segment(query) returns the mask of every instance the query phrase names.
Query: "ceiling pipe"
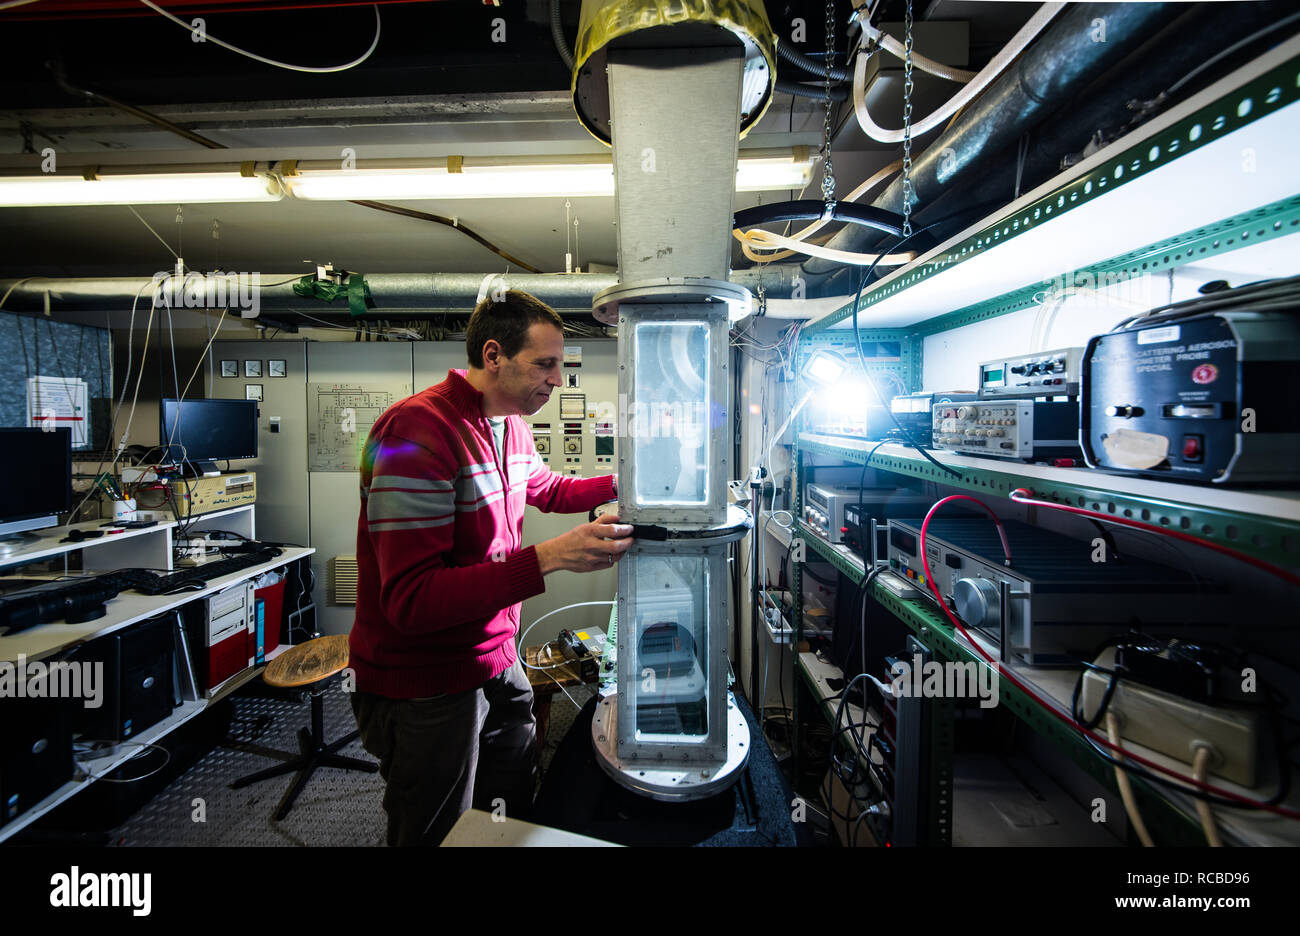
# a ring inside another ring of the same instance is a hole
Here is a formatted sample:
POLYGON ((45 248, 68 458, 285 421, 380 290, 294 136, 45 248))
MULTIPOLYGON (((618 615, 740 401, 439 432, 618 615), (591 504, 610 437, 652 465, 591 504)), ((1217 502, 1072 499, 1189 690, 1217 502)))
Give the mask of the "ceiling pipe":
MULTIPOLYGON (((430 273, 423 274, 365 273, 375 307, 364 318, 380 318, 446 312, 469 313, 481 298, 498 286, 527 291, 562 313, 590 315, 595 295, 619 282, 613 273, 530 274, 430 273)), ((148 309, 150 277, 100 277, 76 278, 34 277, 23 280, 0 280, 0 297, 9 294, 3 305, 3 311, 44 312, 47 292, 51 308, 57 311, 95 311, 128 308, 140 292, 139 308, 148 309)), ((341 299, 329 304, 295 295, 292 285, 299 279, 292 274, 260 273, 259 308, 265 312, 347 313, 347 303, 341 299)), ((793 264, 776 269, 737 271, 730 280, 745 287, 757 296, 760 286, 766 299, 789 299, 803 287, 793 264)))
MULTIPOLYGON (((1166 99, 1165 92, 1197 67, 1234 43, 1254 36, 1287 13, 1283 3, 1254 3, 1246 4, 1200 4, 1190 7, 1171 28, 1177 31, 1177 43, 1161 35, 1132 53, 1115 79, 1080 96, 1078 106, 1056 114, 1032 131, 1023 163, 1019 193, 1029 192, 1063 170, 1062 157, 1079 155, 1099 131, 1104 143, 1110 143, 1156 114, 1175 105, 1215 80, 1231 63, 1202 75, 1199 80, 1166 99), (1164 47, 1157 55, 1155 45, 1164 47)), ((948 191, 943 198, 925 206, 916 219, 922 224, 949 215, 959 203, 982 203, 1001 198, 1016 199, 1017 152, 1013 144, 999 158, 987 161, 974 186, 948 191)), ((1273 33, 1274 39, 1284 37, 1286 33, 1273 33)))
MULTIPOLYGON (((1071 103, 1078 92, 1096 80, 1185 11, 1179 4, 1149 3, 1133 4, 1079 3, 1062 12, 1032 46, 962 114, 958 122, 938 136, 914 162, 912 172, 913 204, 927 205, 955 187, 979 178, 986 170, 988 162, 1055 111, 1071 103)), ((815 258, 801 264, 809 295, 820 296, 851 291, 854 271, 839 264, 815 258)), ((841 230, 826 246, 852 252, 869 252, 880 239, 877 233, 854 227, 841 230)), ((900 175, 873 204, 888 211, 901 212, 903 187, 900 175)))

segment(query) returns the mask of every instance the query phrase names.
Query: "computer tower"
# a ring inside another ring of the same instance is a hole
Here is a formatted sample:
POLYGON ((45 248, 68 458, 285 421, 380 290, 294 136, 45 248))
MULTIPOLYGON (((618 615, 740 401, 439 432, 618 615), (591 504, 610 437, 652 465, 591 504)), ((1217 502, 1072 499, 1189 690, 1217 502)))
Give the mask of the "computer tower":
POLYGON ((175 663, 175 613, 170 613, 133 625, 118 632, 98 639, 78 649, 72 656, 73 661, 102 664, 102 704, 96 708, 86 708, 81 702, 71 710, 75 732, 88 741, 121 741, 128 740, 169 716, 177 705, 175 663))
POLYGON ((256 639, 256 609, 253 584, 250 580, 237 583, 204 598, 187 604, 182 610, 200 694, 209 695, 228 679, 255 664, 255 647, 250 646, 256 639))
POLYGON ((11 698, 0 701, 0 827, 16 818, 69 781, 73 775, 73 759, 71 735, 67 714, 70 703, 60 700, 11 698))

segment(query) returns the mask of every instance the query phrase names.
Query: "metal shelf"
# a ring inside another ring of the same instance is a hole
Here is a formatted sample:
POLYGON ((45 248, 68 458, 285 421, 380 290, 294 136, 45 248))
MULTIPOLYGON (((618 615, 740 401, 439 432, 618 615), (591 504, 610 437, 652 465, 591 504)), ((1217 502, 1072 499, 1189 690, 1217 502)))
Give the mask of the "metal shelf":
MULTIPOLYGON (((873 467, 952 487, 1005 498, 1014 488, 1030 488, 1037 498, 1156 524, 1235 549, 1282 566, 1300 567, 1300 493, 1245 490, 1165 482, 1083 468, 1057 468, 940 452, 930 453, 941 463, 961 471, 960 479, 936 468, 914 450, 895 443, 884 443, 870 460, 873 467), (1214 504, 1195 501, 1212 497, 1214 504)), ((830 456, 862 465, 877 443, 801 433, 797 440, 800 451, 830 456)))
POLYGON ((285 547, 280 555, 260 564, 207 581, 201 590, 153 596, 144 595, 131 590, 125 590, 107 602, 105 616, 81 623, 47 622, 13 635, 0 637, 0 662, 16 662, 21 654, 31 663, 78 644, 85 643, 217 592, 237 582, 246 580, 281 566, 286 566, 316 552, 312 547, 285 547))
POLYGON ((183 702, 166 718, 137 736, 122 743, 119 748, 102 757, 81 762, 78 766, 78 775, 0 828, 0 842, 9 838, 89 786, 98 779, 139 754, 141 746, 154 743, 181 725, 200 714, 211 703, 205 700, 183 702))
MULTIPOLYGON (((1291 39, 870 286, 857 307, 863 334, 900 341, 903 358, 892 366, 919 388, 923 337, 1031 307, 1043 292, 1059 286, 1109 285, 1191 264, 1300 231, 1300 178, 1288 153, 1300 127, 1300 37, 1291 39), (1241 169, 1242 151, 1267 155, 1273 171, 1256 173, 1241 169), (1204 187, 1200 180, 1230 176, 1241 185, 1204 187)), ((1023 486, 1039 499, 1168 527, 1285 567, 1300 567, 1300 493, 1177 484, 1082 468, 1056 468, 941 453, 934 458, 961 473, 959 478, 940 470, 911 448, 885 443, 870 456, 873 467, 996 500, 1023 486)), ((1056 745, 1107 788, 1115 790, 1114 771, 1082 738, 1003 677, 1000 697, 1009 712, 1056 745)), ((871 591, 878 603, 902 620, 939 659, 963 662, 982 660, 923 597, 901 599, 878 580, 871 591)), ((1148 826, 1161 844, 1205 844, 1189 798, 1133 780, 1148 826)), ((863 466, 876 443, 800 433, 794 448, 796 475, 802 477, 807 456, 816 454, 863 466)), ((797 356, 845 340, 851 304, 810 321, 801 332, 797 356)), ((856 584, 864 578, 863 562, 848 549, 828 543, 799 522, 807 559, 823 558, 856 584)), ((1221 828, 1240 841, 1275 842, 1281 837, 1271 816, 1219 810, 1221 828)), ((1011 669, 1063 711, 1073 672, 1011 669)), ((930 781, 953 776, 951 744, 933 749, 930 781)), ((796 604, 802 604, 802 573, 798 564, 793 584, 796 604)), ((795 486, 795 514, 802 512, 799 486, 795 486)), ((950 714, 939 725, 952 727, 950 714)))
MULTIPOLYGON (((1089 774, 1112 791, 1116 790, 1113 768, 1100 759, 1079 734, 1046 711, 1005 677, 999 679, 1000 703, 1040 735, 1053 742, 1089 774)), ((872 586, 873 598, 911 628, 942 659, 983 664, 982 658, 956 632, 936 608, 919 596, 915 599, 900 599, 878 582, 872 586)), ((1160 844, 1204 845, 1205 840, 1194 811, 1194 800, 1177 793, 1157 792, 1137 778, 1133 778, 1145 821, 1160 844)), ((1230 811, 1216 807, 1216 818, 1222 830, 1249 844, 1294 844, 1294 838, 1284 838, 1274 817, 1265 814, 1230 811)), ((1033 687, 1038 694, 1055 703, 1059 711, 1066 712, 1075 677, 1074 671, 1036 668, 1004 663, 1019 679, 1033 687)), ((1141 748, 1142 755, 1183 773, 1190 773, 1190 766, 1141 748)), ((1219 784, 1244 795, 1254 795, 1254 791, 1216 779, 1219 784)), ((996 655, 995 648, 985 644, 985 650, 996 655)))
MULTIPOLYGON (((982 659, 956 635, 948 621, 919 594, 914 598, 899 598, 879 581, 872 585, 872 597, 911 629, 940 661, 973 662, 983 665, 982 659)), ((999 702, 1036 732, 1052 741, 1094 778, 1114 790, 1114 773, 1077 734, 1065 727, 1005 678, 999 678, 999 702)), ((1203 844, 1203 838, 1191 815, 1180 810, 1166 799, 1151 793, 1138 782, 1137 789, 1144 792, 1143 813, 1149 827, 1164 843, 1203 844)), ((805 530, 807 543, 857 585, 864 576, 863 564, 841 547, 826 543, 805 530)))
MULTIPOLYGON (((1300 85, 1296 78, 1300 38, 1292 38, 872 285, 860 298, 859 319, 868 328, 911 326, 920 334, 931 334, 1027 307, 1033 296, 1054 284, 1075 285, 1084 280, 1109 283, 1172 269, 1265 240, 1300 232, 1300 180, 1288 155, 1300 121, 1300 85), (1242 151, 1253 153, 1271 172, 1241 171, 1242 151), (1221 177, 1231 167, 1235 185, 1193 187, 1202 179, 1221 177), (1100 258, 1095 251, 1101 243, 1121 252, 1100 258), (1134 212, 1134 204, 1161 208, 1134 212)), ((850 304, 806 324, 801 338, 844 326, 853 309, 850 304)))
MULTIPOLYGON (((832 701, 837 694, 828 683, 829 678, 843 678, 842 670, 832 664, 821 662, 813 652, 799 652, 795 658, 796 665, 818 702, 823 715, 833 730, 838 700, 832 701)), ((865 710, 851 703, 845 703, 845 711, 841 716, 841 729, 851 724, 862 724, 868 715, 878 724, 880 720, 878 713, 870 709, 865 710)), ((865 742, 875 729, 865 728, 861 732, 865 742)), ((845 739, 844 743, 851 749, 853 745, 845 739)))
MULTIPOLYGON (((1115 790, 1114 770, 1097 756, 1091 747, 1076 733, 1046 711, 1005 677, 999 679, 999 702, 1034 731, 1054 743, 1091 776, 1111 790, 1115 790)), ((915 598, 900 598, 879 581, 872 586, 872 597, 911 629, 942 660, 984 665, 982 657, 961 638, 939 611, 918 594, 915 598)), ((1189 797, 1161 795, 1135 779, 1145 821, 1162 844, 1204 845, 1203 835, 1193 813, 1193 802, 1189 797)), ((1065 713, 1074 678, 1074 671, 1037 669, 1004 664, 1041 695, 1056 703, 1058 710, 1065 713)), ((863 565, 844 548, 826 543, 805 530, 807 543, 857 585, 863 579, 863 565)), ((1225 814, 1219 810, 1220 825, 1243 840, 1255 843, 1279 844, 1270 820, 1236 817, 1225 822, 1225 814)), ((1176 770, 1188 771, 1187 766, 1146 750, 1142 753, 1176 770)), ((985 644, 985 650, 996 656, 995 648, 985 644)), ((1243 795, 1251 795, 1251 790, 1237 789, 1243 795)))
POLYGON ((864 565, 861 559, 845 547, 830 544, 814 532, 803 520, 799 520, 799 531, 806 545, 811 547, 839 571, 851 579, 856 584, 860 582, 865 572, 864 565))

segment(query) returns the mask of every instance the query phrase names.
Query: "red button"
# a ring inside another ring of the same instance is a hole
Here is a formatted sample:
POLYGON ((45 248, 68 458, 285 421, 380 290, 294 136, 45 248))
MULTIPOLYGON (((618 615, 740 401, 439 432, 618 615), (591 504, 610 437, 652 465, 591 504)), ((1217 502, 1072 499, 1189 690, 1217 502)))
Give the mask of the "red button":
POLYGON ((845 526, 840 528, 840 532, 843 534, 847 534, 848 530, 848 528, 849 527, 845 526))
POLYGON ((1187 460, 1195 460, 1200 458, 1201 454, 1200 441, 1198 436, 1189 436, 1184 436, 1183 449, 1183 458, 1187 460))

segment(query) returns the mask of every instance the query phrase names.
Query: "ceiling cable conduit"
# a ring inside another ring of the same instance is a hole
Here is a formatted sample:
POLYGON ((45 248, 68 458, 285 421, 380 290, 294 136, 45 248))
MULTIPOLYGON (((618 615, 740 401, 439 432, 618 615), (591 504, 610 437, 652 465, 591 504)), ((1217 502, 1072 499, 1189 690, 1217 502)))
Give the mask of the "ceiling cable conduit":
MULTIPOLYGON (((794 67, 812 76, 823 79, 827 76, 828 70, 824 62, 820 62, 793 49, 789 43, 778 40, 776 50, 779 58, 794 67)), ((830 78, 836 81, 849 81, 852 77, 852 73, 847 66, 832 66, 828 69, 830 78)))
POLYGON ((551 36, 557 53, 560 57, 568 71, 572 73, 574 62, 570 49, 564 35, 560 7, 560 0, 550 0, 549 7, 549 16, 551 36))
MULTIPOLYGON (((775 90, 779 93, 787 94, 792 96, 820 100, 824 100, 827 95, 827 90, 824 85, 806 84, 783 77, 777 77, 775 84, 775 90)), ((837 101, 844 101, 849 99, 849 89, 845 87, 832 85, 829 90, 831 99, 837 101)))
MULTIPOLYGON (((914 162, 911 178, 914 205, 926 206, 959 184, 968 184, 987 170, 988 163, 1058 109, 1066 104, 1184 12, 1180 4, 1146 3, 1137 4, 1083 3, 1068 5, 1021 57, 1015 67, 1003 73, 981 96, 970 103, 951 127, 941 133, 914 162), (1099 30, 1103 28, 1105 41, 1098 41, 1099 30)), ((852 274, 845 266, 812 258, 801 265, 811 296, 847 291, 852 274)), ((833 237, 827 247, 852 252, 868 252, 880 239, 878 234, 850 225, 833 237)), ((903 182, 896 178, 875 202, 875 207, 894 212, 902 211, 903 182)))

